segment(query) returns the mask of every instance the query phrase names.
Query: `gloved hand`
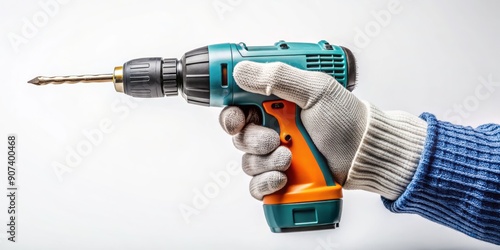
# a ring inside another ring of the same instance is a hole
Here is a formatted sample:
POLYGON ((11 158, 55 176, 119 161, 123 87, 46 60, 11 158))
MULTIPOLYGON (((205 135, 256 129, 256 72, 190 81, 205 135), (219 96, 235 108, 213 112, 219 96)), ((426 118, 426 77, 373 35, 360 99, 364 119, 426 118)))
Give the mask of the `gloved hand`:
MULTIPOLYGON (((357 170, 350 173, 353 177, 351 188, 358 188, 376 192, 388 198, 395 198, 402 192, 411 178, 419 158, 425 136, 426 124, 417 117, 401 112, 387 114, 361 101, 339 84, 332 76, 319 72, 304 71, 282 63, 271 63, 263 64, 251 62, 239 62, 235 68, 233 76, 239 86, 246 91, 266 95, 275 95, 281 98, 295 103, 302 108, 301 119, 316 146, 325 157, 336 181, 345 187, 351 165, 360 165, 357 170), (374 129, 368 129, 369 113, 375 113, 374 129), (393 181, 387 178, 394 174, 402 177, 400 181, 393 181), (380 167, 380 173, 370 177, 373 167, 380 167), (368 133, 367 147, 360 147, 368 133), (377 139, 386 135, 390 137, 388 141, 377 139), (396 159, 408 157, 403 164, 396 159), (361 155, 356 164, 354 160, 357 154, 361 155), (386 158, 375 155, 378 153, 386 154, 386 158), (378 143, 382 144, 378 146, 369 145, 378 143), (394 127, 392 132, 388 127, 394 127), (390 162, 385 164, 384 160, 390 162), (378 185, 383 187, 372 187, 378 185)), ((292 155, 286 147, 280 145, 279 134, 271 129, 258 125, 259 112, 254 109, 242 109, 235 106, 229 106, 222 110, 219 118, 220 124, 227 133, 234 136, 233 141, 236 148, 245 152, 242 162, 243 171, 253 177, 250 183, 250 191, 253 197, 260 200, 266 195, 274 192, 285 186, 287 179, 283 172, 289 167, 292 155)))

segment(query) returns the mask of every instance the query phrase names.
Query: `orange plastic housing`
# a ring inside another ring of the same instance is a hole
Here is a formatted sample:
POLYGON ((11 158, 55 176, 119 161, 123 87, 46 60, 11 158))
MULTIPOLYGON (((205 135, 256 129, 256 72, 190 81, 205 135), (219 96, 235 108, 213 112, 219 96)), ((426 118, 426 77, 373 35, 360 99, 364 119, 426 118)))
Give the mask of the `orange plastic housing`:
POLYGON ((283 204, 338 199, 342 198, 342 186, 336 182, 335 185, 328 186, 323 175, 323 173, 315 156, 304 137, 309 135, 304 130, 305 136, 297 126, 297 122, 300 117, 297 117, 297 104, 284 100, 268 101, 263 103, 264 111, 268 114, 276 118, 279 124, 281 145, 283 145, 290 149, 292 154, 292 160, 291 165, 285 173, 288 179, 287 184, 284 188, 277 192, 264 197, 264 204, 283 204))

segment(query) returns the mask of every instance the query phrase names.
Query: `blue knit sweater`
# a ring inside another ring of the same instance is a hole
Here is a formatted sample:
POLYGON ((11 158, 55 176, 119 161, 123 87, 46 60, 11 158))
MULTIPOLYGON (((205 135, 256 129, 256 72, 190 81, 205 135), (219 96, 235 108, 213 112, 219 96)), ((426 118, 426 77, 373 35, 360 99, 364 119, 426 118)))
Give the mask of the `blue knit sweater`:
POLYGON ((385 206, 391 211, 397 213, 411 213, 418 214, 430 220, 455 229, 475 238, 496 244, 500 244, 500 125, 490 124, 484 125, 474 128, 456 125, 446 122, 438 121, 432 114, 424 113, 420 117, 428 122, 427 137, 420 161, 413 178, 404 192, 399 198, 393 201, 382 198, 385 206))

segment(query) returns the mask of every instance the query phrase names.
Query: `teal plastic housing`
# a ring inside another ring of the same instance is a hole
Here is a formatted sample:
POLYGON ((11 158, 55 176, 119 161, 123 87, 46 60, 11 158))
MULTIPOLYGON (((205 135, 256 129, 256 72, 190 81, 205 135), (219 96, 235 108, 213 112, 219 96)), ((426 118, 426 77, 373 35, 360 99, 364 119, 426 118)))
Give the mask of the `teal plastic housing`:
POLYGON ((264 210, 267 222, 272 232, 278 233, 310 230, 329 229, 338 227, 340 221, 342 209, 342 199, 334 200, 312 202, 272 205, 264 205, 264 210))
MULTIPOLYGON (((267 96, 252 93, 242 90, 236 83, 233 77, 233 70, 237 63, 245 60, 264 63, 273 62, 282 62, 300 69, 323 72, 332 76, 346 88, 348 83, 348 62, 346 53, 340 46, 332 45, 323 40, 317 43, 301 43, 280 41, 271 46, 248 46, 243 43, 236 44, 230 43, 212 45, 208 46, 209 56, 210 106, 218 106, 236 105, 240 106, 249 105, 260 107, 262 117, 262 125, 280 132, 279 124, 275 118, 263 111, 262 102, 281 99, 273 95, 267 96)), ((272 232, 282 232, 311 230, 336 227, 340 221, 342 206, 342 199, 337 200, 317 201, 299 203, 264 205, 264 210, 267 222, 272 232)), ((301 122, 300 117, 300 108, 297 107, 296 124, 301 132, 320 167, 326 184, 330 186, 336 185, 326 161, 314 144, 301 122)))

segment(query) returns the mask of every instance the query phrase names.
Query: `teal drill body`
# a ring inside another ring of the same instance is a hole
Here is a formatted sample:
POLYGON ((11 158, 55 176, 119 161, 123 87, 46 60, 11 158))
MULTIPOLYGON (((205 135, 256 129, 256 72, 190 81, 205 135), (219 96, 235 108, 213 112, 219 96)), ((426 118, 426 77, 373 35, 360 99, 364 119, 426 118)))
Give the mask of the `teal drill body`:
MULTIPOLYGON (((347 52, 340 46, 331 45, 324 40, 317 43, 304 43, 280 41, 271 46, 248 46, 243 43, 236 44, 230 43, 212 45, 208 46, 210 94, 209 105, 218 107, 229 105, 245 106, 250 105, 259 107, 262 115, 262 125, 273 129, 280 133, 280 124, 275 117, 265 111, 262 104, 266 102, 280 100, 275 96, 266 96, 252 93, 242 90, 236 83, 232 76, 234 66, 241 61, 247 60, 261 63, 282 62, 300 69, 318 71, 331 75, 341 84, 345 87, 351 87, 348 77, 350 72, 348 57, 347 52)), ((342 201, 338 199, 308 202, 300 202, 288 204, 264 204, 264 209, 267 221, 273 232, 300 231, 305 230, 336 227, 340 219, 342 201)), ((325 160, 313 143, 303 125, 300 119, 300 108, 296 107, 297 113, 295 117, 295 122, 321 170, 326 185, 336 185, 325 160)))

